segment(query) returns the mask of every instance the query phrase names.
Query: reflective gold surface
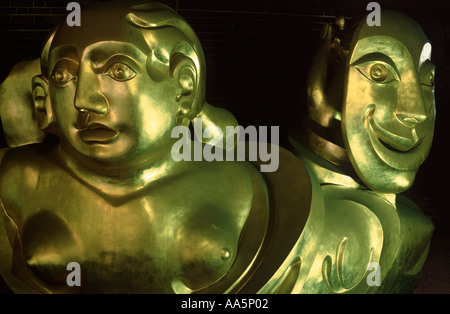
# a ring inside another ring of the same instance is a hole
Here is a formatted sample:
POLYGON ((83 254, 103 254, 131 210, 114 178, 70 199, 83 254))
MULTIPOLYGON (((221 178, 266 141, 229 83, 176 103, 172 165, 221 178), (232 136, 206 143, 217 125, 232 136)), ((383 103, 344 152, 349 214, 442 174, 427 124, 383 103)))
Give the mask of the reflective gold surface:
POLYGON ((9 147, 14 147, 42 141, 46 135, 39 127, 35 117, 32 99, 32 91, 31 78, 40 74, 40 61, 37 59, 30 61, 25 61, 18 64, 14 67, 8 77, 0 86, 0 117, 2 117, 3 132, 7 143, 9 147))
POLYGON ((421 28, 413 21, 402 15, 387 11, 383 15, 383 24, 379 27, 369 27, 363 22, 356 31, 350 51, 347 73, 347 89, 344 96, 342 127, 345 144, 353 165, 359 176, 369 188, 380 192, 397 193, 408 189, 413 183, 416 172, 427 156, 432 142, 435 118, 434 87, 435 68, 431 60, 431 46, 421 28))
MULTIPOLYGON (((257 169, 264 162, 174 161, 170 149, 177 140, 170 136, 176 126, 189 126, 193 118, 201 118, 205 126, 233 126, 238 123, 228 111, 211 106, 205 102, 205 62, 201 46, 193 30, 177 13, 158 3, 134 5, 123 1, 82 10, 82 27, 70 27, 63 23, 56 28, 44 46, 38 70, 36 61, 18 66, 2 85, 1 114, 10 148, 0 150, 0 195, 2 223, 0 227, 0 274, 15 293, 366 293, 411 291, 426 257, 433 226, 414 204, 396 194, 412 185, 415 173, 430 149, 434 120, 433 84, 428 80, 435 71, 429 60, 429 45, 420 28, 406 17, 392 13, 383 14, 382 26, 374 31, 361 24, 348 50, 336 35, 340 31, 328 26, 308 80, 308 126, 294 132, 290 142, 296 156, 279 147, 279 168, 274 172, 261 173, 257 169), (67 286, 67 266, 71 261, 81 264, 81 286, 67 286), (373 263, 380 266, 380 285, 368 284, 373 263), (16 121, 22 121, 29 129, 22 133, 16 121), (398 29, 411 28, 411 34, 406 36, 398 29), (31 90, 18 83, 29 80, 31 90)), ((224 142, 213 137, 202 145, 225 147, 224 142)), ((343 29, 342 18, 337 25, 343 29)))
MULTIPOLYGON (((237 122, 228 111, 208 105, 205 101, 205 61, 200 43, 190 26, 172 10, 157 3, 134 5, 122 1, 82 10, 82 27, 70 27, 63 23, 52 33, 43 50, 40 63, 42 73, 33 77, 33 70, 17 70, 23 80, 29 79, 34 117, 25 116, 28 112, 25 95, 16 110, 23 113, 23 121, 35 122, 48 138, 36 137, 29 141, 15 129, 10 131, 17 136, 14 148, 2 151, 0 169, 0 192, 2 220, 1 237, 1 275, 15 292, 72 293, 189 293, 202 291, 227 278, 229 282, 218 288, 221 292, 231 289, 248 271, 255 261, 266 234, 268 222, 268 196, 265 181, 251 164, 244 162, 175 162, 170 155, 174 141, 170 133, 175 126, 187 125, 196 117, 201 117, 206 126, 234 126, 237 122), (67 266, 72 261, 81 265, 81 286, 66 285, 67 266), (229 274, 231 268, 236 269, 231 278, 229 274), (248 235, 240 241, 243 232, 248 235)), ((9 96, 24 93, 17 85, 8 83, 2 86, 9 96)), ((305 201, 306 213, 310 205, 305 201)))
MULTIPOLYGON (((301 293, 410 293, 418 283, 420 272, 427 256, 434 226, 415 204, 401 195, 378 193, 365 188, 333 165, 292 139, 292 148, 308 169, 312 182, 316 182, 316 190, 324 205, 320 219, 316 219, 314 225, 310 219, 301 236, 310 238, 310 246, 315 247, 313 266, 303 284, 301 293), (374 270, 367 268, 372 262, 380 266, 380 286, 367 284, 367 279, 374 270), (321 233, 315 230, 319 225, 325 231, 321 233), (309 223, 316 226, 309 228, 309 223)), ((315 210, 317 206, 311 208, 311 213, 315 210)))
POLYGON ((420 27, 408 17, 396 12, 382 11, 381 27, 369 27, 363 19, 354 33, 351 42, 345 42, 347 32, 330 25, 324 27, 320 46, 312 64, 308 79, 308 115, 302 126, 295 126, 290 133, 291 149, 307 167, 312 181, 317 180, 324 201, 323 219, 314 223, 327 230, 321 234, 305 229, 302 236, 310 235, 310 245, 317 247, 312 267, 302 287, 301 293, 399 293, 411 292, 417 283, 420 271, 426 258, 434 226, 414 203, 397 194, 407 189, 413 184, 416 173, 430 150, 435 120, 434 87, 434 67, 431 61, 431 46, 420 27), (379 265, 380 272, 379 285, 369 285, 368 280, 374 276, 369 265, 379 265))

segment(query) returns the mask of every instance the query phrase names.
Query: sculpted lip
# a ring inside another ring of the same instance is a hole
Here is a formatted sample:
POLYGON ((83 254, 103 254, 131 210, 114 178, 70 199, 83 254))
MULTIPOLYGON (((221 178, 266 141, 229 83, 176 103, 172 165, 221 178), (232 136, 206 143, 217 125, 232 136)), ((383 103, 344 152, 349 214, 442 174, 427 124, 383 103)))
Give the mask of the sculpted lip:
POLYGON ((417 139, 412 139, 406 138, 390 132, 386 130, 381 127, 374 121, 373 117, 373 113, 375 109, 375 106, 369 106, 365 111, 364 119, 368 122, 369 127, 370 131, 378 140, 385 148, 398 153, 406 153, 410 151, 417 146, 421 142, 417 139))
POLYGON ((119 132, 99 123, 93 123, 79 129, 79 134, 82 141, 89 143, 107 143, 111 142, 118 136, 119 132))
POLYGON ((380 159, 387 165, 397 170, 410 171, 417 169, 423 160, 422 156, 418 148, 421 143, 421 140, 414 141, 391 133, 380 128, 376 128, 376 124, 373 120, 373 111, 375 110, 375 106, 368 106, 364 112, 363 117, 363 123, 367 131, 371 145, 380 159))
POLYGON ((387 148, 400 153, 403 152, 405 153, 409 151, 419 144, 419 139, 411 139, 400 136, 390 132, 382 128, 376 124, 372 117, 369 122, 372 128, 376 134, 378 138, 384 145, 387 148))

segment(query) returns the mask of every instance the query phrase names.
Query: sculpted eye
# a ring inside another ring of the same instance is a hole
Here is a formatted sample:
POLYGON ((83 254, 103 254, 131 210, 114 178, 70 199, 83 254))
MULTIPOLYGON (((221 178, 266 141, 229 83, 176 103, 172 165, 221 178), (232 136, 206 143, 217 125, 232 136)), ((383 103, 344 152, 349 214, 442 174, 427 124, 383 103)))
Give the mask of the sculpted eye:
POLYGON ((105 73, 108 77, 109 76, 114 79, 121 82, 130 80, 136 76, 136 72, 133 70, 128 66, 122 63, 116 63, 109 67, 105 73))
POLYGON ((77 77, 64 68, 60 67, 59 67, 55 69, 53 73, 52 78, 55 82, 57 85, 62 86, 66 85, 69 82, 75 78, 77 77))
POLYGON ((361 74, 371 81, 382 84, 386 84, 396 80, 396 82, 400 80, 398 75, 396 71, 388 64, 384 62, 380 61, 374 62, 368 62, 355 66, 361 74))

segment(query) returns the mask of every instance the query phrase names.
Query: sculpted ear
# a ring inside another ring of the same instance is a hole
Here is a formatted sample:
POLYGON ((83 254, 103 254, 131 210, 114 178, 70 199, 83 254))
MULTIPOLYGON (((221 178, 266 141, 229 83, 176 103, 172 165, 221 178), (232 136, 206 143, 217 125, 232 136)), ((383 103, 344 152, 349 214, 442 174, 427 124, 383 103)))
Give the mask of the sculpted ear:
POLYGON ((54 122, 53 117, 51 106, 51 102, 49 92, 49 84, 47 79, 41 75, 39 75, 32 78, 32 96, 35 114, 39 127, 46 132, 51 133, 51 128, 54 122))
POLYGON ((180 53, 178 53, 172 57, 171 66, 171 71, 172 75, 176 81, 178 93, 175 100, 179 103, 179 109, 177 117, 177 121, 179 125, 188 125, 190 121, 198 115, 197 103, 196 103, 198 91, 198 75, 194 61, 190 58, 180 53))
POLYGON ((34 143, 42 142, 47 134, 40 129, 36 120, 32 98, 32 86, 31 82, 33 77, 41 73, 39 59, 32 60, 20 62, 15 65, 5 80, 0 86, 0 113, 5 139, 9 147, 16 147, 34 143))

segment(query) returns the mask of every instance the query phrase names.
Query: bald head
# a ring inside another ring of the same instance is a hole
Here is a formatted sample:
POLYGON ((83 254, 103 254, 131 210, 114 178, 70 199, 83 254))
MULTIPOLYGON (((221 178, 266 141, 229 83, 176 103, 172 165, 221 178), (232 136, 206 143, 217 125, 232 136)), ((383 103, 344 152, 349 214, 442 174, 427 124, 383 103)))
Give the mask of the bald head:
POLYGON ((354 48, 357 42, 365 38, 377 36, 386 36, 391 37, 402 43, 409 51, 414 59, 419 59, 424 46, 428 41, 427 37, 418 23, 409 17, 399 12, 386 10, 381 10, 381 26, 369 26, 366 21, 366 19, 363 19, 358 26, 353 36, 351 47, 354 48))

